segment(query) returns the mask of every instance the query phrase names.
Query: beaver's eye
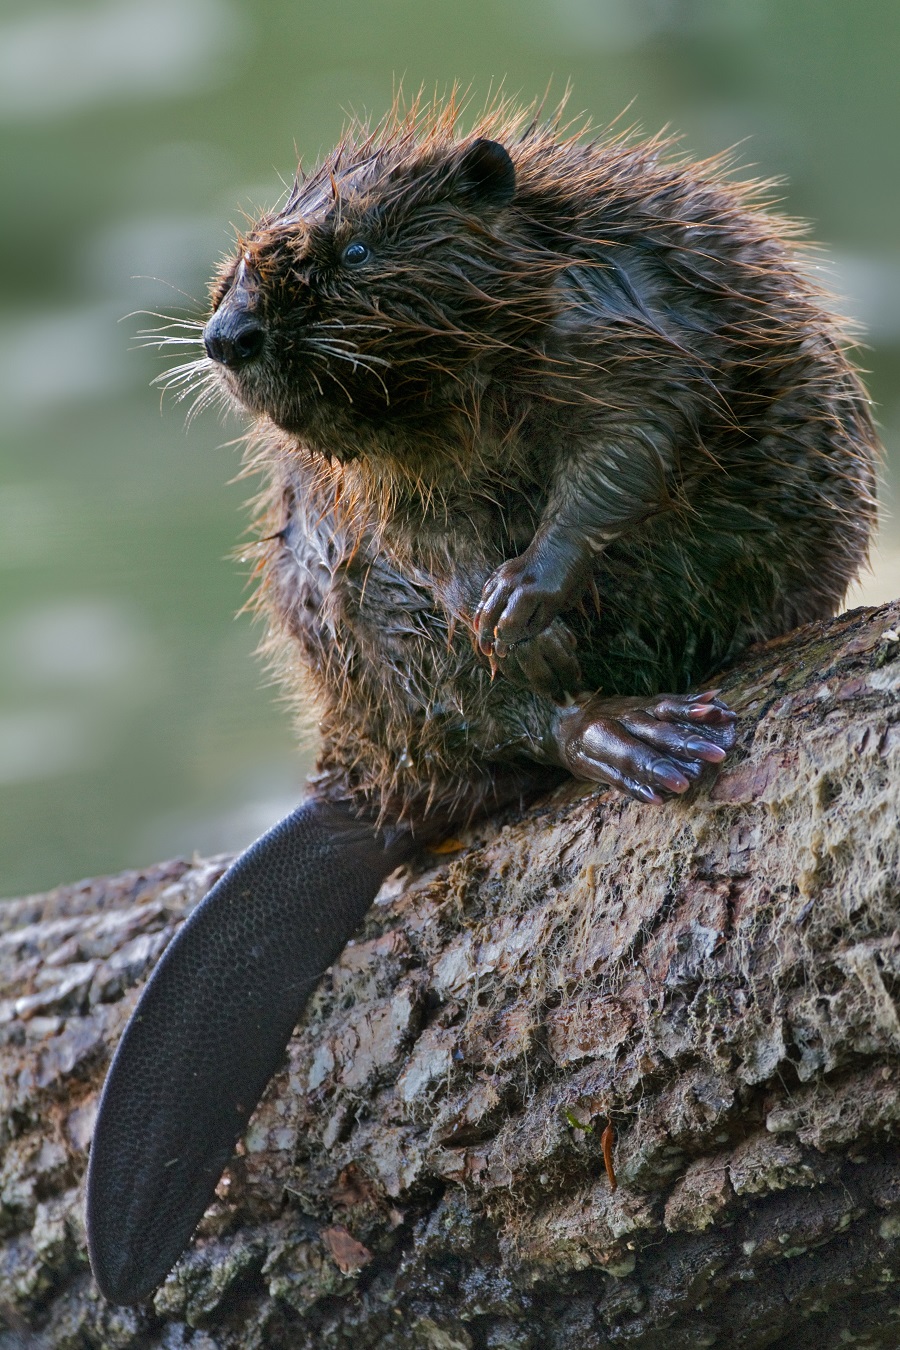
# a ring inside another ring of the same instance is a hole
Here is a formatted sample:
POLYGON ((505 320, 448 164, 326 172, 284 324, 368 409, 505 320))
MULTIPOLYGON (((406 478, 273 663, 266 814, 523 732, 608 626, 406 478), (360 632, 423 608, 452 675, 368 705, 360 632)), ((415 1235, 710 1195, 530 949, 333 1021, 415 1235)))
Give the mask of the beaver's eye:
POLYGON ((344 264, 350 266, 358 266, 367 261, 371 255, 371 251, 367 245, 360 241, 354 241, 345 248, 341 256, 344 264))

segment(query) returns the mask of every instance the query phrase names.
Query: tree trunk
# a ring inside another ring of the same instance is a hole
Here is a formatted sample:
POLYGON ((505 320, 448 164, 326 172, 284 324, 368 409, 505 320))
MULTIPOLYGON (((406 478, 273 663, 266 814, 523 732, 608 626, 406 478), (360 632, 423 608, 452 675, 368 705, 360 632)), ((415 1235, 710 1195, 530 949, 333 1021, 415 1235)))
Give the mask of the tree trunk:
POLYGON ((4 1103, 0 1184, 0 1346, 306 1350, 482 1350, 739 1347, 897 1347, 900 1343, 900 1016, 894 997, 900 987, 900 602, 811 627, 751 652, 721 685, 741 717, 741 744, 722 772, 684 800, 653 809, 572 784, 523 815, 482 825, 463 850, 428 859, 428 870, 387 883, 356 940, 323 980, 191 1250, 145 1309, 111 1309, 93 1289, 84 1250, 81 1183, 97 1094, 111 1052, 150 968, 184 916, 221 871, 225 861, 174 863, 0 906, 0 1023, 4 1103))

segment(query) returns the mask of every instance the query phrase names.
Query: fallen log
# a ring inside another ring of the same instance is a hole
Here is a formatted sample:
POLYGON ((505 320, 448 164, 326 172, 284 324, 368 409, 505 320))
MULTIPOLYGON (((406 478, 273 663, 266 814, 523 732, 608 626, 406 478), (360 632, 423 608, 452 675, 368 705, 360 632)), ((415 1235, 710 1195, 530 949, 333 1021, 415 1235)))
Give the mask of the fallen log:
POLYGON ((741 744, 723 771, 684 799, 654 810, 572 784, 523 814, 481 825, 461 849, 388 881, 355 941, 324 979, 188 1253, 145 1308, 112 1309, 96 1293, 85 1261, 83 1175, 96 1101, 109 1056, 153 962, 228 859, 171 863, 0 905, 0 1327, 0 1346, 303 1350, 307 1347, 449 1350, 744 1347, 895 1347, 900 1343, 900 931, 900 602, 821 623, 751 651, 721 684, 741 719, 741 744))

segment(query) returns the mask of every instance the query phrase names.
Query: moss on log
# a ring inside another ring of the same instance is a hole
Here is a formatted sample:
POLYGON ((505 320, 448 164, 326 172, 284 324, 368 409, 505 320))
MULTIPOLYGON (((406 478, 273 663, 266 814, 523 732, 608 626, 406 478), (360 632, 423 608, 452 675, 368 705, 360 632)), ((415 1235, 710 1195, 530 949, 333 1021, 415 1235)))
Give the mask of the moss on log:
POLYGON ((128 1350, 306 1350, 513 1350, 626 1346, 631 1350, 693 1350, 697 1347, 897 1347, 900 1336, 900 603, 851 613, 754 650, 721 683, 741 719, 741 745, 724 770, 685 799, 654 810, 571 785, 522 815, 482 825, 464 848, 386 885, 356 939, 324 979, 188 1253, 146 1308, 111 1309, 97 1295, 85 1261, 82 1178, 95 1104, 110 1053, 154 960, 226 861, 177 862, 0 906, 0 1145, 0 1346, 128 1350), (611 1143, 615 1190, 604 1162, 602 1140, 611 1143))

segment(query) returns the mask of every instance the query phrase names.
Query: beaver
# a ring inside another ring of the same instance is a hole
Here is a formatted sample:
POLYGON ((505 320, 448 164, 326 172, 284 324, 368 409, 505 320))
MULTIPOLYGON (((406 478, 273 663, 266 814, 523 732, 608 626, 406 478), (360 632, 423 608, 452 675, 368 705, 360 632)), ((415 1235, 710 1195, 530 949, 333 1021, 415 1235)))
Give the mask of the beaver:
POLYGON ((453 106, 351 128, 339 148, 247 233, 215 279, 202 354, 183 377, 214 384, 251 415, 250 464, 267 478, 257 563, 270 652, 289 689, 315 701, 323 744, 306 802, 234 863, 169 946, 124 1034, 105 1086, 89 1166, 88 1229, 92 1266, 103 1294, 123 1304, 147 1297, 182 1252, 322 970, 339 954, 388 873, 420 843, 574 775, 652 805, 686 791, 733 746, 736 718, 706 682, 744 646, 833 613, 865 560, 874 519, 875 435, 865 391, 795 243, 796 227, 765 207, 759 185, 733 182, 723 159, 691 164, 663 138, 582 137, 536 115, 497 108, 465 135, 453 106))

